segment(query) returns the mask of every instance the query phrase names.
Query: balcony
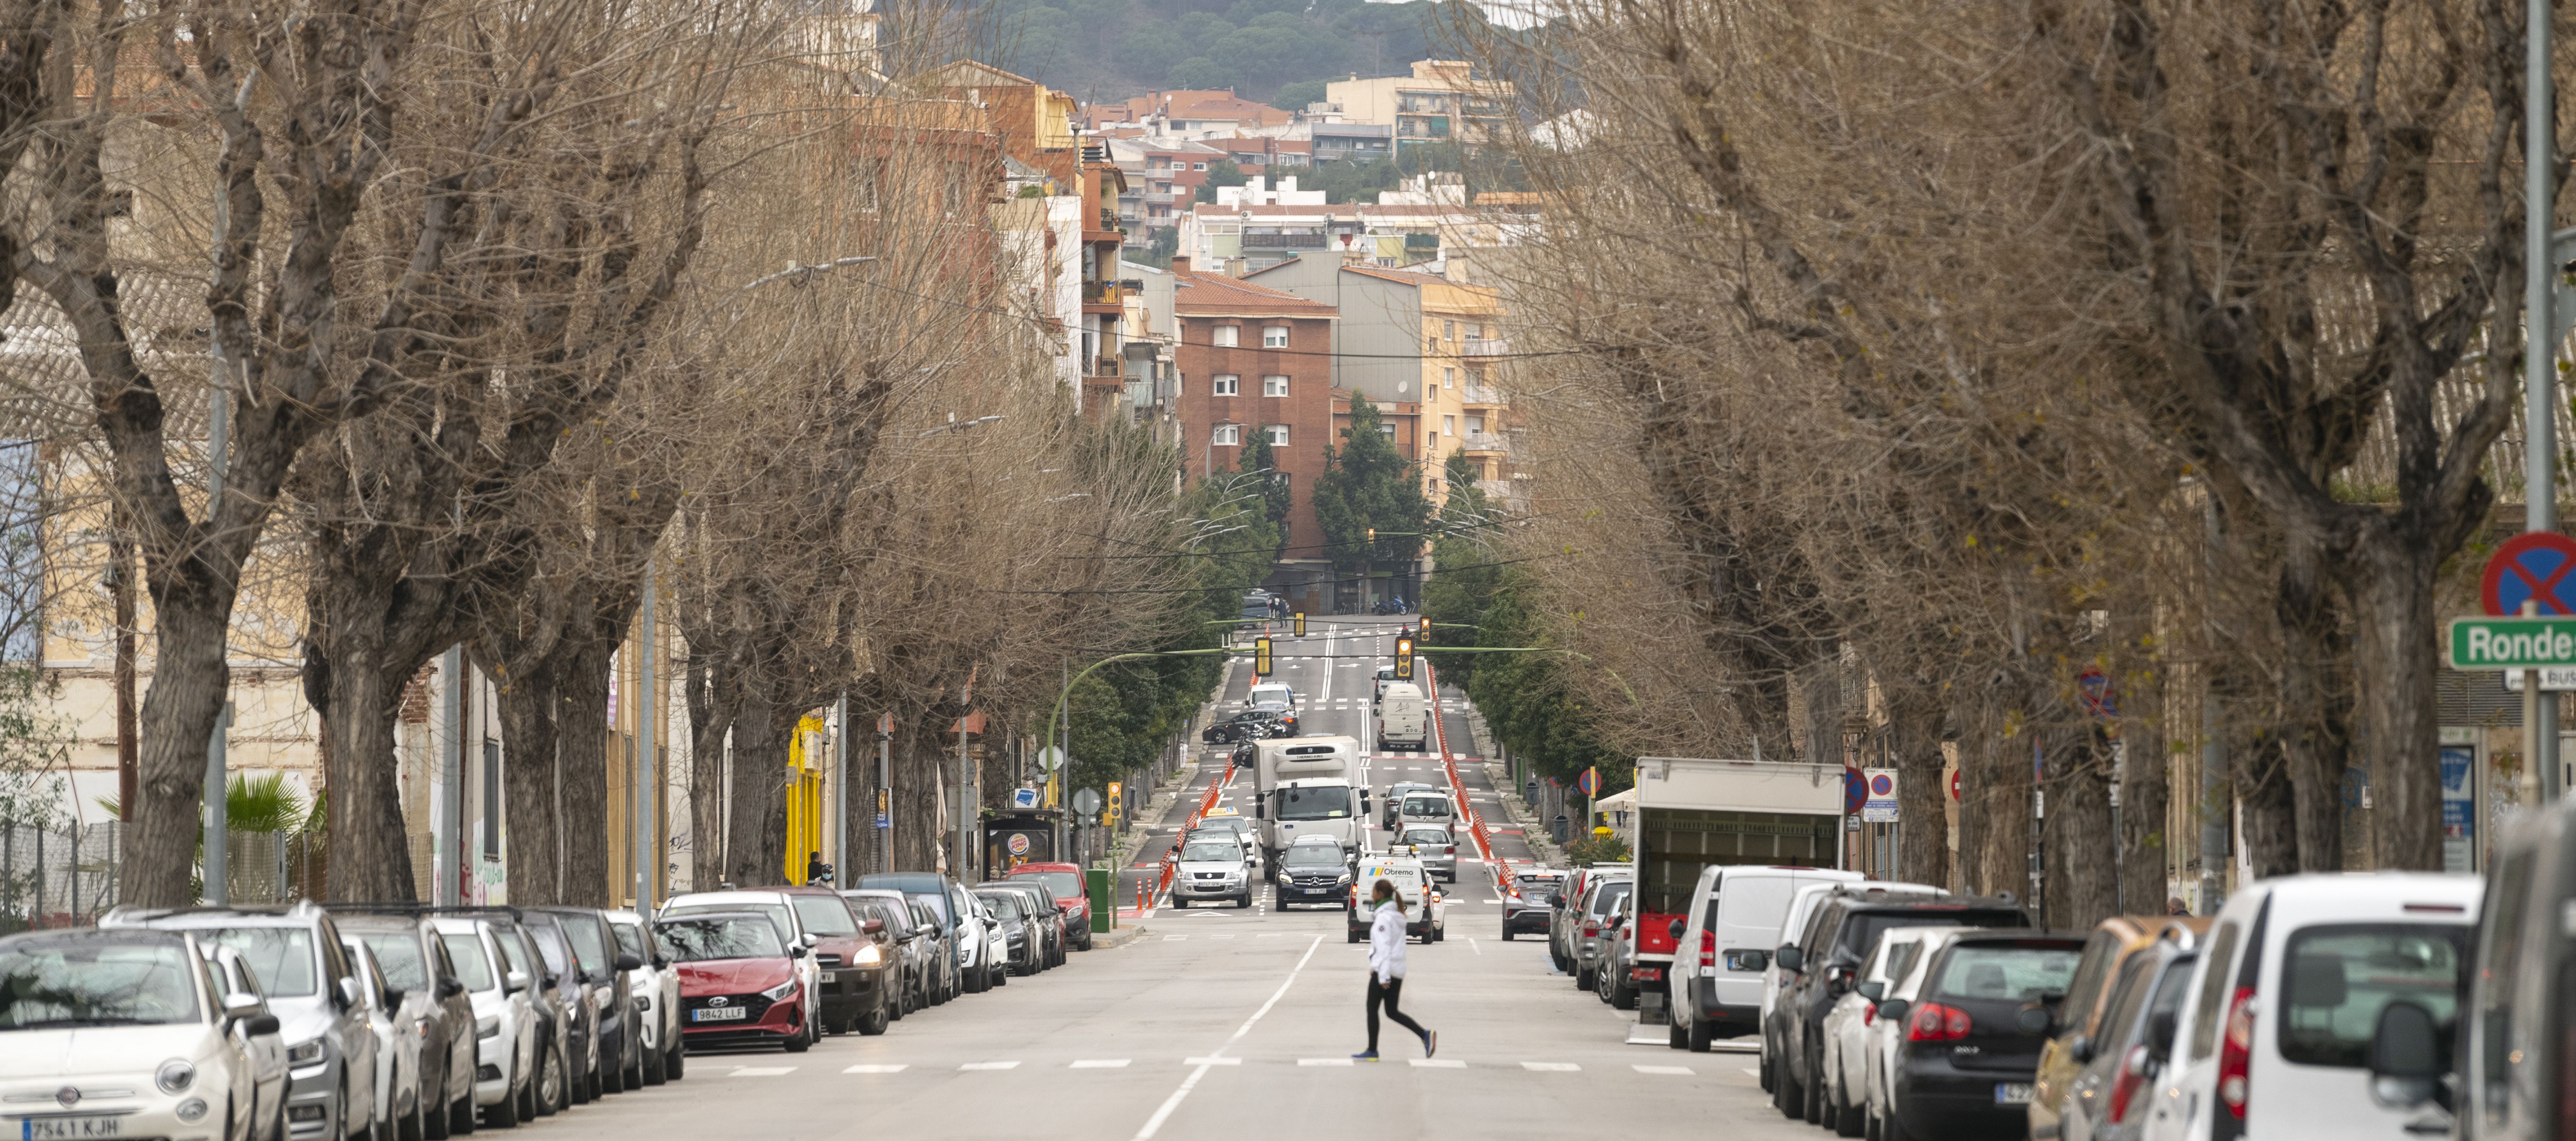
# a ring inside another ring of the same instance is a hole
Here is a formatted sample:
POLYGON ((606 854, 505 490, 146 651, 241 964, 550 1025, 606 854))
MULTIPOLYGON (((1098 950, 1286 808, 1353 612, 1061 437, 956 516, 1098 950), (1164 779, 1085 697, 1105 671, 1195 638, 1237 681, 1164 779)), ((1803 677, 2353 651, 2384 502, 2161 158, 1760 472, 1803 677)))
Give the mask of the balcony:
POLYGON ((1082 291, 1082 302, 1085 312, 1117 313, 1123 308, 1126 293, 1123 282, 1113 281, 1083 282, 1082 291))
POLYGON ((1241 235, 1241 243, 1244 249, 1325 249, 1327 244, 1327 236, 1319 232, 1293 233, 1258 233, 1248 232, 1241 235))
POLYGON ((1121 358, 1114 356, 1099 356, 1092 359, 1091 370, 1087 374, 1086 383, 1116 383, 1123 386, 1125 380, 1121 358))
POLYGON ((1509 451, 1505 437, 1499 434, 1490 432, 1469 432, 1464 435, 1464 450, 1470 453, 1491 453, 1500 454, 1509 451))
POLYGON ((1462 388, 1462 402, 1468 406, 1500 406, 1506 403, 1500 391, 1492 386, 1469 383, 1462 388))
POLYGON ((1509 355, 1507 338, 1496 338, 1467 338, 1462 343, 1461 355, 1469 357, 1497 357, 1509 355))

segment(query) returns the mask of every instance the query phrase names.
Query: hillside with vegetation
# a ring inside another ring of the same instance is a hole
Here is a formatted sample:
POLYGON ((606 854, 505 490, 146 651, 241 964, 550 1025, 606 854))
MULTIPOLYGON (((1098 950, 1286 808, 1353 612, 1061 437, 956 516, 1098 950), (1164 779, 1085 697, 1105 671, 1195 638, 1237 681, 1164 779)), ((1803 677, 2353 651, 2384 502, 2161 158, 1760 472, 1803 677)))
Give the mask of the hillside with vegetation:
POLYGON ((1402 73, 1411 61, 1449 55, 1461 32, 1483 29, 1484 14, 1472 4, 1423 2, 1391 4, 1349 0, 994 0, 988 14, 996 41, 982 59, 1064 91, 1085 102, 1125 98, 1158 89, 1231 89, 1244 97, 1296 110, 1323 97, 1326 80, 1402 73))

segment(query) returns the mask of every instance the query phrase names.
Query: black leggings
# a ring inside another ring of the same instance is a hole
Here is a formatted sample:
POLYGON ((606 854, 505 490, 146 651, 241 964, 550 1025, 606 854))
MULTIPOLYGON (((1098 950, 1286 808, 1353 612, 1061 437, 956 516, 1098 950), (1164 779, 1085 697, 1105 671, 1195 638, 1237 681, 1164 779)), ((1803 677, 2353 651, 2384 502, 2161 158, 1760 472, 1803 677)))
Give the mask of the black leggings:
POLYGON ((1426 1034, 1424 1028, 1397 1008, 1403 981, 1400 977, 1382 985, 1373 971, 1368 977, 1366 1001, 1366 1023, 1368 1035, 1368 1050, 1373 1053, 1377 1051, 1380 1025, 1379 1008, 1382 1003, 1387 1017, 1420 1037, 1426 1034))

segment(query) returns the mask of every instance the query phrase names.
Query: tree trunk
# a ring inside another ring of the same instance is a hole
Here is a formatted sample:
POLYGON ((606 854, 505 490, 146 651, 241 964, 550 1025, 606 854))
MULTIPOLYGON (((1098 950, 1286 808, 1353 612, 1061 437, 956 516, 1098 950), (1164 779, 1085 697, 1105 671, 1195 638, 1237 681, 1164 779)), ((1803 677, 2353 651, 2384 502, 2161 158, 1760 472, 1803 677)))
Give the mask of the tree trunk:
POLYGON ((2051 763, 2050 829, 2055 839, 2055 863, 2060 867, 2063 898, 2050 898, 2051 927, 2085 929, 2118 911, 2118 850, 2110 803, 2110 746, 2098 727, 2088 727, 2062 744, 2065 764, 2051 763))
POLYGON ((554 713, 556 695, 550 677, 541 671, 501 679, 496 704, 504 739, 504 790, 507 797, 508 896, 514 905, 531 906, 560 903, 560 820, 557 797, 557 743, 554 713))
POLYGON ((1976 807, 1981 837, 1982 893, 1989 894, 2009 893, 2017 899, 2028 900, 2033 889, 2029 878, 2032 816, 2032 739, 2027 728, 2020 735, 2004 736, 1999 730, 1989 737, 1990 746, 1980 751, 1984 754, 1984 781, 1970 783, 1969 795, 1976 807))
POLYGON ((608 714, 609 670, 616 643, 574 632, 552 657, 557 693, 553 706, 563 808, 560 821, 565 856, 562 903, 578 906, 609 907, 624 896, 610 884, 607 770, 611 760, 608 714))
MULTIPOLYGON (((2291 543, 2278 580, 2276 612, 2284 641, 2279 695, 2283 706, 2281 749, 2290 791, 2292 817, 2288 829, 2296 871, 2338 871, 2343 865, 2342 821, 2344 773, 2349 745, 2350 692, 2342 675, 2351 649, 2342 629, 2342 609, 2322 577, 2312 543, 2291 543)), ((2254 848, 2258 869, 2266 864, 2266 849, 2254 848)), ((2266 833, 2275 829, 2275 822, 2265 821, 2266 833)))
POLYGON ((202 809, 209 744, 230 685, 226 650, 229 619, 237 592, 231 580, 187 575, 177 579, 155 572, 152 585, 156 646, 155 673, 141 706, 137 799, 125 807, 119 894, 121 903, 145 907, 184 907, 198 902, 191 876, 203 832, 202 809))
POLYGON ((2150 660, 2128 674, 2130 684, 2121 707, 2126 715, 2120 724, 2125 753, 2120 784, 2121 911, 2132 914, 2163 914, 2169 897, 2168 870, 2171 849, 2165 833, 2169 801, 2170 754, 2165 725, 2163 674, 2150 660))
POLYGON ((704 647, 692 645, 687 665, 688 707, 691 724, 691 880, 694 890, 707 891, 723 880, 726 794, 725 769, 729 735, 734 724, 738 697, 733 673, 704 647))
POLYGON ((1908 677, 1887 688, 1888 710, 1898 773, 1900 841, 1896 867, 1898 877, 1908 882, 1941 886, 1950 883, 1941 743, 1944 729, 1943 708, 1936 688, 1908 677))
POLYGON ((1838 652, 1829 654, 1801 671, 1805 716, 1803 748, 1804 758, 1808 763, 1840 766, 1843 762, 1841 741, 1844 712, 1841 690, 1841 666, 1838 652))
POLYGON ((729 825, 724 866, 727 880, 741 886, 782 882, 784 871, 784 779, 786 774, 788 733, 782 730, 777 701, 757 682, 746 686, 741 714, 734 723, 729 825))
POLYGON ((327 696, 321 730, 328 739, 325 751, 330 899, 337 901, 413 901, 417 895, 395 765, 395 708, 400 682, 387 683, 378 608, 325 604, 316 607, 318 618, 310 632, 308 670, 320 667, 327 696))
POLYGON ((2238 759, 2234 782, 2240 825, 2240 838, 2252 876, 2257 879, 2295 873, 2299 867, 2293 793, 2289 772, 2287 739, 2277 738, 2233 751, 2238 759))
POLYGON ((2442 554, 2434 543, 2382 542, 2365 544, 2360 554, 2366 561, 2347 570, 2346 586, 2362 604, 2355 658, 2358 696, 2365 715, 2365 749, 2374 803, 2373 866, 2383 870, 2441 870, 2443 863, 2438 757, 2437 654, 2434 580, 2442 554))

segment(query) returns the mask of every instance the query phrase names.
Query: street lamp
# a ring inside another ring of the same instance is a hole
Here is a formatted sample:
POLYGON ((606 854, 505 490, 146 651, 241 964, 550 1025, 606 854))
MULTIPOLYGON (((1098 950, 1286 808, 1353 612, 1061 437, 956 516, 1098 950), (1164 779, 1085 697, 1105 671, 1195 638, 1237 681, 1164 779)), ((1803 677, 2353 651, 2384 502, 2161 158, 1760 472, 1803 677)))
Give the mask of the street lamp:
POLYGON ((951 412, 951 421, 920 433, 918 438, 923 438, 949 431, 970 428, 1003 420, 1005 416, 998 414, 985 416, 965 421, 955 421, 951 412))

